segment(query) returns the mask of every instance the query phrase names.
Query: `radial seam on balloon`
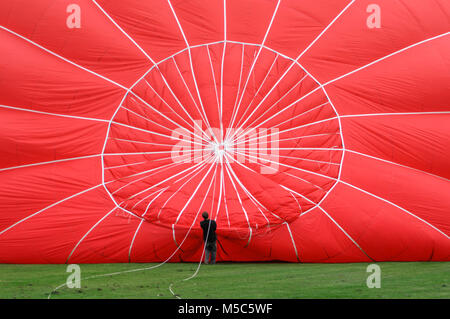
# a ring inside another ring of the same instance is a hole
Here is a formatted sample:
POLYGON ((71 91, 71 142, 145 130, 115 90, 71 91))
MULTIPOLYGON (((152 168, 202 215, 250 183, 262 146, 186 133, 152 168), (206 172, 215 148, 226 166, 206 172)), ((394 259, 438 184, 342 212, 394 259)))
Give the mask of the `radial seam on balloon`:
POLYGON ((143 215, 141 216, 144 217, 146 215, 152 203, 161 195, 168 189, 171 187, 168 187, 170 186, 166 187, 159 191, 158 195, 150 201, 146 207, 146 209, 143 215))
POLYGON ((353 242, 353 244, 357 246, 364 254, 367 257, 371 260, 375 262, 375 260, 368 255, 353 238, 333 219, 320 205, 317 205, 317 206, 340 230, 353 242))
POLYGON ((146 56, 153 64, 156 64, 152 58, 143 50, 131 36, 121 27, 96 1, 97 0, 92 0, 92 1, 104 14, 126 37, 146 56))
MULTIPOLYGON (((241 85, 243 69, 244 59, 244 55, 245 47, 243 43, 242 42, 241 59, 240 74, 239 79, 235 101, 234 105, 233 106, 232 113, 229 124, 228 126, 231 127, 231 123, 233 123, 236 115, 236 109, 238 98, 240 94, 241 85)), ((224 140, 228 140, 229 134, 229 130, 228 130, 224 139, 224 140)))
POLYGON ((279 219, 281 219, 281 218, 272 212, 265 206, 262 204, 255 198, 253 196, 238 178, 236 174, 229 163, 226 163, 226 165, 232 173, 241 188, 247 196, 252 202, 255 206, 260 212, 268 224, 270 225, 270 222, 267 217, 262 211, 259 206, 263 207, 264 209, 279 219))
MULTIPOLYGON (((322 107, 327 104, 330 104, 331 106, 331 103, 329 99, 326 100, 328 101, 320 105, 314 107, 302 113, 290 118, 287 120, 283 122, 276 125, 275 128, 278 127, 279 127, 287 122, 291 121, 318 108, 322 107)), ((236 134, 236 137, 232 142, 236 141, 244 132, 247 132, 244 129, 241 134, 236 134)), ((252 126, 250 126, 248 132, 250 132, 255 129, 252 129, 250 127, 252 126)), ((277 104, 273 104, 270 108, 265 111, 267 111, 277 104)), ((331 119, 339 119, 338 117, 334 117, 332 118, 328 118, 331 119)), ((319 123, 321 122, 311 122, 313 123, 308 123, 310 124, 319 123)), ((282 131, 281 132, 277 132, 272 134, 272 135, 281 133, 282 131)), ((266 112, 264 112, 258 119, 263 116, 266 112)), ((335 110, 335 112, 337 116, 337 112, 335 110)), ((254 122, 251 124, 250 125, 252 125, 254 122)), ((341 136, 343 135, 341 134, 340 134, 341 136)))
MULTIPOLYGON (((175 59, 174 58, 175 55, 180 54, 178 53, 174 55, 171 58, 177 70, 178 74, 182 80, 185 87, 194 104, 197 111, 199 115, 205 123, 207 123, 206 122, 203 117, 203 115, 194 98, 180 70, 179 69, 178 64, 177 64, 175 59)), ((184 49, 187 50, 187 49, 188 48, 184 49)), ((184 53, 184 50, 183 51, 184 53)))
MULTIPOLYGON (((277 4, 273 13, 272 16, 271 20, 268 27, 266 31, 262 42, 255 59, 253 61, 246 80, 244 84, 244 87, 238 104, 236 113, 238 113, 240 105, 241 105, 248 83, 249 80, 254 68, 255 64, 259 57, 263 47, 271 28, 276 15, 280 4, 281 0, 278 0, 277 4)), ((229 127, 233 127, 233 121, 229 127)))
MULTIPOLYGON (((314 205, 314 207, 319 203, 316 203, 307 197, 302 194, 295 191, 281 184, 279 184, 282 188, 288 191, 292 194, 293 192, 296 195, 301 197, 309 202, 314 205)), ((309 182, 309 183, 313 184, 310 182, 309 182)), ((301 215, 302 214, 298 215, 301 216, 301 215)))
POLYGON ((23 222, 34 216, 39 214, 59 204, 78 196, 88 192, 92 190, 101 186, 103 185, 101 184, 92 187, 84 190, 80 192, 65 198, 54 203, 22 219, 10 226, 1 231, 0 230, 0 235, 1 235, 10 229, 23 222))
POLYGON ((174 224, 175 225, 177 224, 181 216, 186 208, 189 204, 192 199, 195 195, 205 179, 209 174, 214 165, 212 162, 208 171, 197 186, 195 190, 187 202, 178 215, 174 224))
POLYGON ((242 114, 241 119, 237 122, 236 126, 239 127, 241 120, 244 119, 247 112, 250 108, 259 92, 270 74, 271 71, 277 60, 279 56, 277 53, 273 62, 267 72, 264 78, 254 95, 252 99, 245 109, 244 113, 242 114))
POLYGON ((223 172, 223 165, 220 165, 221 169, 219 180, 219 198, 217 204, 216 215, 215 213, 214 220, 216 221, 218 217, 220 209, 222 198, 222 194, 223 190, 222 185, 222 180, 221 180, 223 172))
POLYGON ((121 165, 108 167, 105 167, 104 170, 114 169, 119 168, 133 166, 143 164, 147 162, 145 161, 141 162, 140 162, 128 164, 121 165))
MULTIPOLYGON (((153 168, 149 170, 133 174, 114 180, 114 182, 125 179, 126 178, 138 176, 140 175, 158 170, 164 171, 166 169, 174 167, 179 166, 186 163, 170 163, 159 167, 153 168)), ((113 194, 134 183, 140 181, 153 175, 153 173, 133 181, 121 187, 112 193, 113 194)), ((200 158, 204 155, 199 156, 193 159, 200 158)), ((169 159, 169 158, 170 157, 166 158, 169 159)))
MULTIPOLYGON (((340 133, 339 132, 336 132, 332 133, 324 133, 308 135, 303 135, 299 137, 296 136, 294 137, 282 139, 276 139, 274 140, 280 142, 283 141, 287 141, 295 139, 295 140, 299 140, 310 137, 314 137, 332 135, 340 135, 340 133)), ((251 143, 248 145, 256 145, 259 143, 251 143)))
MULTIPOLYGON (((317 205, 318 204, 314 202, 305 196, 299 193, 298 193, 291 189, 279 183, 278 185, 283 188, 291 192, 291 191, 303 198, 311 203, 315 205, 317 205)), ((314 184, 309 181, 303 179, 294 175, 292 175, 286 172, 283 172, 283 173, 299 179, 303 181, 311 184, 317 187, 320 187, 314 184)), ((236 163, 246 169, 251 171, 255 173, 257 173, 256 171, 247 166, 240 163, 238 162, 240 161, 236 161, 236 163)), ((277 218, 281 219, 279 216, 275 215, 277 218)), ((271 213, 273 214, 272 211, 271 213)))
POLYGON ((393 206, 398 208, 411 216, 416 218, 440 233, 449 240, 450 237, 438 228, 430 223, 426 221, 421 218, 398 205, 386 199, 376 195, 363 189, 342 180, 342 179, 338 182, 340 182, 355 189, 360 191, 375 198, 379 199, 393 206))
POLYGON ((95 229, 98 224, 99 224, 114 211, 118 208, 116 207, 113 208, 113 209, 106 214, 99 220, 85 233, 72 250, 66 260, 66 265, 69 261, 69 260, 75 251, 84 239, 88 236, 91 231, 95 229))
POLYGON ((290 66, 283 74, 280 78, 269 91, 262 100, 256 107, 246 121, 245 120, 241 126, 242 128, 247 121, 260 106, 271 93, 275 88, 277 86, 290 70, 310 47, 322 36, 347 9, 347 8, 351 6, 355 0, 352 0, 331 22, 310 44, 292 63, 290 66))
POLYGON ((314 45, 322 36, 339 18, 355 1, 356 0, 352 0, 347 5, 331 22, 314 40, 310 43, 306 49, 303 50, 295 60, 297 61, 314 45))
MULTIPOLYGON (((130 244, 128 257, 128 261, 131 262, 131 253, 134 242, 139 230, 141 226, 144 221, 144 219, 142 219, 139 224, 135 232, 131 242, 130 244)), ((168 189, 168 187, 160 190, 156 192, 159 192, 157 196, 150 201, 143 215, 141 216, 143 217, 145 216, 150 206, 164 191, 168 189)))
MULTIPOLYGON (((156 109, 144 100, 139 96, 132 91, 130 91, 130 93, 137 97, 140 100, 147 106, 152 110, 156 112, 161 115, 161 116, 169 121, 177 127, 183 128, 188 130, 178 123, 174 121, 158 110, 156 109)), ((193 135, 199 137, 200 139, 204 139, 203 137, 199 136, 194 132, 191 132, 193 135)), ((133 128, 135 127, 131 126, 129 127, 133 127, 133 128)))
POLYGON ((104 153, 105 156, 125 156, 140 155, 159 154, 171 154, 174 152, 171 150, 167 151, 152 151, 154 152, 149 151, 145 152, 141 152, 117 153, 104 153))
MULTIPOLYGON (((176 115, 193 130, 194 128, 194 127, 168 104, 165 99, 163 99, 153 87, 149 84, 147 80, 144 79, 144 81, 147 85, 156 95, 156 96, 173 112, 171 113, 176 115)), ((174 93, 171 94, 175 97, 175 98, 178 102, 178 98, 175 95, 174 93)), ((166 87, 168 87, 170 92, 172 92, 172 91, 168 85, 167 83, 166 87)), ((182 106, 182 107, 184 111, 184 109, 180 102, 179 104, 182 106)), ((187 111, 184 112, 187 113, 187 111)))
POLYGON ((357 114, 341 115, 342 118, 363 117, 378 116, 387 116, 412 115, 425 115, 444 114, 450 114, 450 111, 434 111, 430 112, 414 112, 394 113, 373 113, 361 114, 357 114))
MULTIPOLYGON (((321 87, 321 83, 316 80, 304 67, 297 62, 298 61, 293 60, 293 65, 297 65, 304 70, 306 74, 298 83, 293 86, 276 102, 269 107, 270 110, 281 101, 284 97, 288 95, 290 91, 294 89, 297 85, 301 84, 308 74, 319 86, 314 89, 298 99, 278 112, 273 116, 262 123, 258 127, 263 124, 268 120, 280 114, 305 98, 319 90, 321 87)), ((269 111, 267 110, 255 119, 251 124, 247 125, 247 127, 251 127, 269 111)), ((246 121, 242 123, 241 128, 246 123, 256 111, 256 107, 253 112, 249 116, 246 121)), ((260 106, 265 99, 267 97, 271 94, 272 90, 271 89, 265 96, 264 98, 257 107, 260 106)), ((265 47, 267 49, 271 50, 277 54, 282 55, 279 53, 269 48, 265 47)), ((239 130, 236 130, 235 134, 231 136, 231 138, 235 136, 239 130)), ((292 60, 290 57, 284 57, 287 59, 292 60)), ((272 89, 276 88, 277 82, 276 84, 272 89)))
MULTIPOLYGON (((256 119, 250 124, 247 126, 250 127, 255 123, 261 118, 274 107, 281 101, 293 90, 299 85, 307 78, 308 74, 306 74, 295 84, 280 98, 268 108, 256 119)), ((247 119, 251 117, 249 115, 249 117, 247 119)), ((237 123, 240 124, 240 123, 241 122, 237 123)))
MULTIPOLYGON (((184 107, 175 94, 172 90, 162 73, 160 70, 160 72, 162 77, 166 85, 169 89, 173 96, 176 100, 177 102, 195 125, 201 130, 202 130, 198 123, 194 120, 184 107)), ((197 111, 204 122, 207 123, 205 118, 203 116, 197 104, 193 98, 189 88, 188 87, 180 71, 178 70, 179 74, 185 84, 185 86, 188 92, 192 98, 197 111)), ((174 58, 172 57, 171 61, 174 63, 177 68, 178 69, 178 67, 174 58)), ((155 66, 159 69, 158 67, 159 63, 155 66)))
MULTIPOLYGON (((131 42, 146 56, 153 65, 146 73, 141 79, 143 78, 155 67, 159 69, 158 65, 142 48, 128 33, 123 30, 120 26, 95 0, 92 1, 96 4, 96 5, 107 17, 131 42)), ((160 73, 162 78, 167 85, 168 85, 166 80, 161 71, 160 73)), ((130 92, 137 97, 142 100, 142 99, 129 89, 127 93, 130 92)), ((190 55, 190 49, 188 46, 189 53, 190 55)), ((135 84, 133 86, 137 84, 135 82, 135 84)), ((170 91, 171 91, 169 87, 168 87, 170 91)), ((192 60, 191 63, 192 65, 192 60)))
POLYGON ((300 204, 297 199, 291 191, 289 191, 289 192, 296 202, 299 208, 300 216, 301 214, 303 211, 303 210, 300 204))
POLYGON ((114 140, 123 142, 132 143, 151 145, 162 146, 171 147, 175 146, 172 144, 164 144, 152 142, 147 142, 135 140, 124 139, 120 138, 109 138, 109 140, 114 140))
MULTIPOLYGON (((180 141, 184 141, 184 140, 177 137, 160 133, 144 129, 128 125, 123 123, 112 121, 112 123, 132 129, 137 130, 151 134, 163 137, 170 139, 175 139, 180 141)), ((191 141, 191 143, 204 146, 204 143, 194 142, 196 141, 191 141)), ((187 132, 189 131, 187 130, 186 130, 187 132)))
POLYGON ((327 102, 321 104, 313 107, 302 113, 298 114, 283 122, 276 125, 278 126, 275 127, 279 127, 281 126, 287 122, 292 121, 295 119, 315 110, 326 105, 326 104, 330 104, 330 102, 328 99, 327 102))
MULTIPOLYGON (((299 102, 315 92, 321 88, 319 85, 318 87, 309 92, 305 95, 300 98, 296 101, 292 103, 285 107, 284 108, 273 115, 257 125, 253 127, 249 126, 247 127, 251 127, 249 131, 254 131, 262 125, 279 115, 299 102)), ((242 130, 243 125, 241 125, 241 127, 231 136, 233 137, 239 134, 240 131, 244 131, 246 130, 242 130)), ((330 118, 326 120, 331 120, 335 118, 330 118)), ((309 124, 313 124, 318 122, 313 122, 309 124)), ((234 139, 231 141, 235 141, 238 137, 234 139)), ((251 124, 255 123, 255 121, 251 124)), ((323 119, 322 122, 324 121, 323 119)))
MULTIPOLYGON (((144 174, 148 172, 154 171, 157 170, 163 171, 168 168, 172 166, 178 166, 184 164, 182 163, 172 163, 159 167, 153 168, 153 169, 138 173, 126 176, 116 180, 110 182, 115 182, 122 179, 130 177, 132 177, 144 174)), ((147 178, 158 172, 158 171, 155 172, 149 175, 147 175, 139 179, 133 181, 121 187, 112 193, 113 194, 114 194, 126 187, 134 183, 147 178)), ((207 159, 190 168, 191 169, 196 166, 200 165, 204 162, 208 160, 207 159)))
MULTIPOLYGON (((267 137, 275 135, 279 135, 285 133, 301 128, 308 127, 312 125, 319 124, 330 121, 335 120, 339 120, 338 116, 334 117, 333 117, 313 122, 283 130, 279 131, 277 131, 264 135, 267 137)), ((237 142, 240 142, 236 144, 240 144, 259 139, 259 137, 249 137, 251 138, 245 140, 239 141, 237 142)), ((250 129, 245 133, 253 132, 259 127, 255 127, 250 129)), ((240 133, 232 142, 236 141, 240 138, 243 133, 240 133)), ((276 126, 272 128, 276 128, 279 126, 276 126)))
MULTIPOLYGON (((162 72, 160 72, 163 79, 167 87, 177 102, 192 121, 195 126, 195 123, 200 130, 201 128, 198 124, 190 115, 179 100, 178 98, 172 90, 170 86, 163 76, 162 72)), ((193 126, 176 112, 172 109, 172 108, 156 91, 144 78, 145 83, 150 87, 161 100, 165 104, 169 107, 169 109, 186 123, 191 129, 195 130, 194 126, 193 126)))
POLYGON ((188 171, 195 168, 195 167, 200 165, 207 161, 208 160, 205 160, 203 161, 180 172, 174 175, 172 175, 164 180, 144 190, 133 195, 132 197, 128 198, 128 200, 133 198, 153 188, 174 178, 175 177, 188 171))
POLYGON ((127 90, 127 88, 120 84, 106 77, 95 72, 76 63, 50 50, 27 38, 19 34, 0 25, 0 29, 2 29, 16 36, 37 47, 58 58, 72 65, 90 73, 107 81, 125 90, 127 90))
POLYGON ((223 5, 224 27, 224 39, 222 55, 221 66, 221 80, 220 107, 220 125, 221 137, 222 141, 224 141, 224 137, 223 118, 223 84, 224 78, 223 80, 224 70, 224 64, 227 40, 227 15, 226 4, 227 6, 226 0, 223 1, 223 5))
POLYGON ((62 114, 54 113, 47 112, 29 109, 26 109, 17 107, 2 105, 0 105, 0 108, 12 109, 15 110, 40 114, 45 115, 61 117, 77 119, 82 120, 86 120, 100 122, 109 122, 108 120, 102 119, 85 117, 79 116, 62 114))
POLYGON ((232 177, 228 169, 229 161, 228 163, 228 158, 225 158, 225 161, 227 165, 225 166, 226 172, 227 172, 231 182, 232 182, 233 187, 238 197, 238 199, 243 209, 249 228, 251 228, 249 218, 239 194, 239 192, 238 192, 232 177))
MULTIPOLYGON (((305 172, 311 174, 319 176, 336 181, 337 181, 337 179, 330 176, 324 175, 313 171, 307 170, 289 165, 284 163, 279 162, 275 162, 268 159, 264 159, 267 161, 276 164, 284 166, 290 168, 305 172)), ((251 155, 239 152, 235 152, 237 153, 245 156, 250 157, 257 159, 258 159, 258 157, 251 155)))
MULTIPOLYGON (((296 136, 290 138, 278 139, 273 139, 273 141, 277 141, 279 142, 284 141, 295 140, 299 140, 310 137, 326 136, 331 135, 340 135, 340 133, 339 132, 335 132, 333 133, 324 133, 308 135, 296 136)), ((253 142, 255 143, 249 143, 249 147, 251 145, 258 145, 261 143, 257 142, 253 142)), ((138 142, 139 141, 135 141, 133 142, 138 142)), ((130 141, 132 142, 134 141, 130 141)), ((290 147, 289 149, 291 149, 290 147)))
POLYGON ((405 168, 414 170, 421 173, 424 173, 433 177, 435 177, 443 180, 448 182, 450 179, 437 175, 431 173, 426 171, 422 170, 409 166, 404 165, 396 162, 394 162, 384 159, 370 155, 352 150, 348 149, 345 150, 348 152, 349 152, 366 157, 385 162, 391 164, 399 166, 405 168))
POLYGON ((252 228, 249 221, 247 212, 246 211, 240 196, 234 183, 233 179, 230 174, 228 169, 226 165, 225 167, 226 171, 227 172, 238 199, 239 202, 241 206, 247 221, 249 229, 249 235, 248 240, 244 248, 248 247, 251 241, 252 237, 252 228))
POLYGON ((443 37, 450 34, 450 32, 447 32, 418 42, 404 48, 394 52, 376 60, 365 65, 345 74, 340 76, 325 83, 325 84, 322 85, 325 86, 339 80, 366 68, 384 60, 393 56, 399 53, 401 53, 407 50, 424 43, 443 37))
POLYGON ((288 230, 291 240, 295 253, 296 257, 298 262, 301 262, 294 239, 289 225, 286 221, 284 224, 285 224, 288 230))
MULTIPOLYGON (((164 208, 169 202, 183 187, 200 173, 207 164, 207 162, 204 163, 196 169, 200 169, 199 171, 192 176, 187 180, 179 187, 177 189, 164 203, 160 209, 157 215, 157 219, 159 220, 160 216, 161 213, 164 208)), ((195 170, 188 174, 182 177, 184 178, 188 176, 190 174, 195 172, 195 170)), ((176 181, 173 185, 177 183, 179 181, 176 181)))
POLYGON ((217 86, 215 74, 211 58, 209 47, 210 46, 206 45, 206 49, 208 56, 210 64, 211 73, 212 75, 214 87, 217 103, 219 117, 220 119, 220 105, 219 96, 217 90, 217 86))
MULTIPOLYGON (((226 186, 224 178, 223 167, 223 165, 221 165, 221 185, 223 185, 223 191, 224 205, 227 218, 228 226, 229 229, 230 227, 230 223, 228 209, 227 201, 226 196, 226 186)), ((217 220, 218 215, 217 213, 216 220, 217 220)))
POLYGON ((285 220, 280 217, 274 213, 270 211, 267 207, 260 203, 248 190, 238 178, 236 174, 229 163, 226 163, 227 167, 229 168, 239 185, 245 193, 250 200, 252 201, 255 206, 260 212, 262 214, 268 225, 270 225, 270 222, 267 217, 262 211, 259 206, 263 207, 265 210, 277 218, 281 220, 285 220))
MULTIPOLYGON (((315 160, 299 157, 290 156, 284 155, 278 155, 276 156, 289 159, 302 160, 307 161, 324 164, 335 165, 342 165, 339 163, 330 162, 315 160)), ((256 150, 276 150, 276 148, 256 148, 256 150)), ((249 154, 253 154, 257 156, 259 153, 260 152, 254 151, 255 152, 248 151, 249 154)), ((246 149, 249 150, 251 149, 246 149)))
MULTIPOLYGON (((214 211, 215 198, 216 190, 217 179, 217 175, 216 173, 214 177, 213 188, 213 193, 212 191, 213 196, 211 202, 211 207, 209 211, 211 212, 211 216, 210 219, 212 219, 212 215, 214 211)), ((216 165, 216 170, 218 166, 219 165, 216 165)))
POLYGON ((42 165, 57 163, 75 160, 84 159, 90 158, 99 157, 102 155, 100 154, 96 154, 94 155, 90 155, 72 158, 68 158, 64 159, 56 160, 51 161, 34 163, 11 167, 4 168, 0 168, 0 172, 16 169, 24 168, 42 165))
MULTIPOLYGON (((159 193, 152 201, 158 197, 160 195, 166 190, 170 187, 166 187, 164 188, 156 191, 146 196, 131 207, 131 211, 132 210, 142 202, 151 196, 157 193, 159 193)), ((143 215, 140 216, 142 217, 144 216, 146 212, 145 211, 143 215)), ((124 203, 126 201, 125 199, 124 203)), ((123 203, 122 201, 121 205, 123 203)))
MULTIPOLYGON (((194 69, 190 46, 188 42, 180 22, 176 13, 170 1, 171 0, 167 0, 168 3, 175 19, 179 28, 186 45, 188 48, 188 53, 190 62, 190 66, 193 79, 196 90, 203 113, 205 117, 206 123, 206 124, 210 130, 211 126, 208 120, 205 110, 205 108, 202 101, 197 82, 194 69)), ((211 129, 212 137, 215 139, 216 143, 220 143, 219 142, 213 131, 211 129)))
MULTIPOLYGON (((223 85, 224 66, 225 54, 226 46, 227 42, 225 41, 223 44, 223 48, 221 64, 221 79, 220 86, 221 84, 220 95, 220 115, 219 119, 220 125, 221 136, 222 142, 224 139, 224 134, 223 115, 223 90, 224 92, 223 85)), ((225 29, 225 33, 226 35, 226 31, 225 29)))

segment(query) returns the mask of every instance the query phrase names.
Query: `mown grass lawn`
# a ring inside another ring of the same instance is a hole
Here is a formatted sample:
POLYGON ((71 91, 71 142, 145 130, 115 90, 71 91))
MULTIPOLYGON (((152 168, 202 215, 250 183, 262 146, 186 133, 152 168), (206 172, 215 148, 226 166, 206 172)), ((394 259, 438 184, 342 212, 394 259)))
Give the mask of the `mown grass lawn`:
MULTIPOLYGON (((340 264, 300 264, 278 263, 228 263, 213 265, 202 265, 197 275, 188 281, 182 280, 193 276, 198 265, 191 263, 176 263, 166 264, 154 269, 88 279, 91 276, 153 266, 157 264, 89 264, 81 265, 81 289, 64 286, 51 295, 51 299, 64 298, 175 298, 173 294, 181 298, 269 298, 273 299, 278 298, 450 298, 450 262, 410 262, 406 263, 386 262, 377 264, 381 267, 381 288, 367 288, 366 279, 371 274, 366 272, 368 263, 340 264)), ((70 273, 66 273, 67 265, 22 265, 0 264, 0 298, 45 298, 58 286, 65 283, 70 273)))

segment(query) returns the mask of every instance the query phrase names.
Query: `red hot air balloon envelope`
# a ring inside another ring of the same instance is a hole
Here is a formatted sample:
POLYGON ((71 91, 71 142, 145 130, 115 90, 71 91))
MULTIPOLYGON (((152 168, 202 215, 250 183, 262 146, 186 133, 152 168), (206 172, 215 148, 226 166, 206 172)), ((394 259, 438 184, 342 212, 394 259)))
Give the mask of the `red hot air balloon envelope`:
POLYGON ((0 2, 0 263, 78 263, 199 261, 202 254, 201 212, 208 211, 218 226, 218 261, 357 262, 382 261, 450 261, 450 33, 450 4, 448 0, 410 1, 379 0, 375 6, 370 1, 330 0, 301 1, 287 0, 154 0, 150 1, 128 0, 50 0, 35 1, 13 0, 0 2))

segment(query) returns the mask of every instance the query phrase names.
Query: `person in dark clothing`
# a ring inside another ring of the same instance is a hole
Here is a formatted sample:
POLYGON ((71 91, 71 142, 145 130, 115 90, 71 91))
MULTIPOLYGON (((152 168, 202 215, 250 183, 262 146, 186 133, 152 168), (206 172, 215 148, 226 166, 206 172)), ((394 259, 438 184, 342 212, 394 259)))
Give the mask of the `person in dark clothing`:
POLYGON ((208 218, 209 216, 207 212, 203 212, 201 216, 205 219, 199 223, 203 231, 203 239, 205 243, 205 264, 212 263, 210 264, 215 264, 216 256, 216 242, 217 238, 215 233, 217 226, 215 221, 208 218))

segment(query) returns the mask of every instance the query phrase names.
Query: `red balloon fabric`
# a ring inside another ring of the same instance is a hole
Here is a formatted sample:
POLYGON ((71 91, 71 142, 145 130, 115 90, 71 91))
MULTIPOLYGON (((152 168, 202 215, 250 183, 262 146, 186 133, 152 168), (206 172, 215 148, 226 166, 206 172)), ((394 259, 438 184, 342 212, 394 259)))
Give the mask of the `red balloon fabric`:
POLYGON ((217 261, 358 262, 385 261, 450 261, 450 2, 446 0, 411 1, 321 0, 307 1, 285 0, 10 0, 0 2, 0 263, 27 263, 199 262, 203 255, 202 212, 206 210, 217 223, 217 261))

